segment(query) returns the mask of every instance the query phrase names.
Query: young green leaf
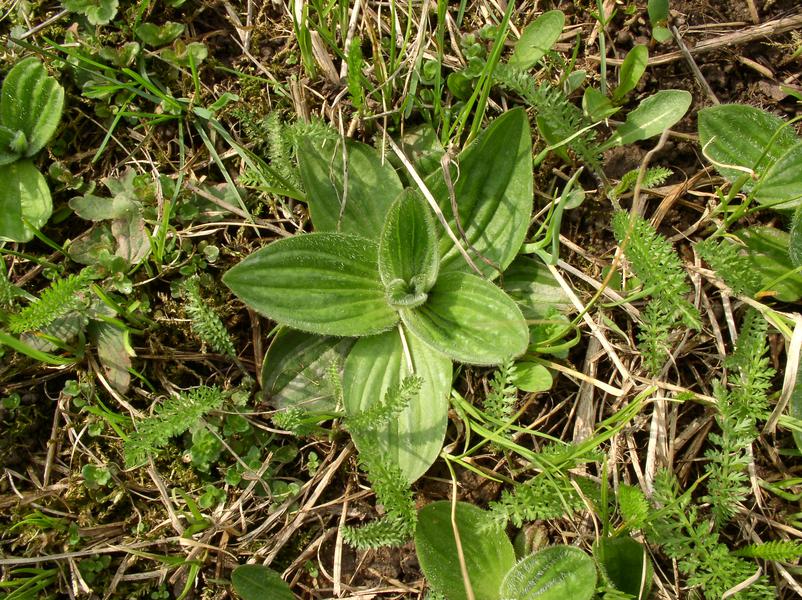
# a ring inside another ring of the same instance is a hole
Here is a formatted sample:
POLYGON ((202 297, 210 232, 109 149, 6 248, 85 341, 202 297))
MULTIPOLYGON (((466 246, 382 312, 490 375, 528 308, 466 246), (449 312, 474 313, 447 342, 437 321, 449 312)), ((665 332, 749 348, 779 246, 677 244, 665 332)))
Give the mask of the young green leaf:
MULTIPOLYGON (((478 600, 496 600, 504 596, 499 592, 506 573, 516 564, 513 547, 503 529, 494 521, 489 513, 471 504, 463 502, 456 502, 455 519, 465 566, 474 597, 478 600)), ((451 516, 452 506, 450 501, 439 501, 428 505, 419 511, 415 539, 415 546, 421 568, 433 589, 451 600, 468 600, 451 516)))
POLYGON ((515 364, 515 372, 512 381, 517 388, 523 391, 535 393, 549 390, 553 384, 553 378, 550 371, 543 365, 535 362, 527 361, 522 361, 515 364))
POLYGON ((590 600, 594 595, 597 578, 596 568, 592 559, 580 549, 572 546, 558 545, 549 547, 535 554, 531 554, 517 563, 504 578, 501 587, 501 597, 508 600, 590 600))
POLYGON ((612 100, 593 87, 587 87, 583 93, 582 106, 583 112, 590 120, 595 122, 603 120, 611 116, 620 110, 620 107, 614 106, 612 100))
POLYGON ((134 30, 135 35, 147 45, 154 47, 160 47, 168 44, 180 36, 184 31, 185 25, 178 23, 169 21, 161 25, 147 22, 138 24, 134 30))
POLYGON ((0 238, 20 242, 26 242, 34 238, 34 230, 40 228, 46 223, 52 212, 52 200, 46 180, 29 159, 0 166, 0 190, 4 190, 0 197, 0 238))
POLYGON ((644 73, 647 65, 649 56, 647 45, 636 45, 627 54, 620 69, 619 78, 619 84, 613 93, 612 100, 617 103, 621 101, 628 93, 634 89, 640 80, 644 73))
POLYGON ((513 300, 494 284, 472 275, 456 272, 442 274, 423 305, 413 309, 405 309, 400 312, 403 321, 411 331, 427 344, 456 360, 470 364, 485 365, 499 364, 505 359, 522 354, 526 350, 529 338, 527 325, 520 310, 513 300))
POLYGON ((519 40, 516 44, 512 55, 508 63, 512 66, 525 70, 535 65, 551 48, 558 39, 563 29, 565 21, 565 14, 559 10, 552 10, 544 13, 524 29, 519 40))
POLYGON ((342 338, 315 335, 287 328, 283 328, 273 339, 265 357, 262 368, 262 386, 265 396, 276 408, 282 409, 296 407, 313 412, 333 412, 336 408, 337 403, 335 383, 330 380, 330 370, 333 366, 338 376, 341 371, 345 358, 354 342, 354 338, 342 338))
MULTIPOLYGON (((451 178, 461 226, 457 225, 448 186, 442 172, 438 171, 427 178, 426 184, 437 200, 452 231, 472 258, 484 277, 495 278, 512 262, 523 242, 529 224, 533 202, 533 170, 531 134, 526 114, 522 109, 512 109, 494 120, 456 159, 459 169, 451 168, 451 178), (464 232, 468 245, 460 233, 460 226, 464 232), (486 263, 480 256, 486 259, 495 266, 486 263)), ((445 231, 440 230, 440 271, 473 272, 445 231)))
POLYGON ((593 554, 605 574, 617 589, 639 600, 644 600, 649 597, 652 585, 653 569, 651 561, 647 554, 643 545, 629 536, 600 538, 594 546, 593 554))
POLYGON ((380 276, 387 290, 388 301, 393 306, 398 308, 418 306, 426 300, 428 291, 434 286, 437 278, 439 263, 437 240, 434 223, 428 208, 418 194, 404 193, 391 206, 380 238, 378 264, 380 276))
POLYGON ((314 138, 310 136, 300 136, 297 142, 301 178, 306 192, 310 215, 316 231, 328 231, 349 233, 376 240, 379 238, 389 207, 402 190, 400 179, 389 162, 383 161, 376 150, 364 144, 347 139, 344 148, 340 140, 314 138))
POLYGON ((255 310, 281 324, 285 324, 300 330, 326 335, 347 336, 371 335, 389 329, 398 321, 398 314, 388 306, 377 268, 377 246, 375 242, 352 235, 332 233, 312 233, 279 240, 252 254, 225 274, 222 280, 238 297, 255 310))
POLYGON ((602 146, 602 151, 613 147, 630 144, 636 141, 647 139, 660 134, 680 120, 684 116, 691 104, 692 97, 689 92, 682 90, 661 90, 641 102, 639 106, 628 114, 625 121, 602 146))
POLYGON ((103 25, 107 24, 116 16, 119 4, 118 0, 62 0, 63 7, 69 11, 84 15, 90 24, 95 25, 103 25))
POLYGON ((789 255, 789 234, 773 227, 753 226, 736 231, 735 236, 745 243, 748 250, 747 256, 753 270, 760 275, 761 283, 766 290, 766 294, 784 302, 794 302, 802 296, 802 273, 790 273, 794 268, 789 255))
POLYGON ((248 564, 239 566, 232 571, 231 580, 234 590, 244 600, 294 600, 295 597, 287 584, 281 577, 279 573, 265 566, 256 564, 248 564))
POLYGON ((31 157, 44 148, 55 132, 62 114, 64 99, 64 90, 55 78, 49 76, 41 62, 36 57, 29 57, 18 62, 9 72, 4 80, 0 94, 0 125, 16 134, 16 148, 23 157, 31 157))
POLYGON ((377 402, 383 400, 391 389, 399 387, 405 378, 413 373, 422 379, 421 390, 399 415, 386 425, 369 432, 353 432, 357 447, 362 446, 362 436, 371 435, 373 440, 399 466, 409 482, 415 481, 430 467, 440 452, 447 425, 448 397, 451 386, 452 366, 450 359, 425 345, 406 330, 404 336, 409 353, 408 357, 399 331, 393 330, 378 336, 365 337, 357 341, 346 359, 343 375, 343 388, 346 413, 352 418, 366 411, 377 402), (414 371, 408 367, 410 359, 414 371))
POLYGON ((777 117, 757 108, 745 105, 725 104, 699 110, 698 128, 700 145, 706 157, 713 162, 718 172, 728 180, 732 182, 751 171, 757 177, 748 179, 744 185, 745 191, 753 191, 756 202, 788 208, 798 205, 802 196, 802 177, 797 176, 802 168, 802 142, 788 123, 777 117))

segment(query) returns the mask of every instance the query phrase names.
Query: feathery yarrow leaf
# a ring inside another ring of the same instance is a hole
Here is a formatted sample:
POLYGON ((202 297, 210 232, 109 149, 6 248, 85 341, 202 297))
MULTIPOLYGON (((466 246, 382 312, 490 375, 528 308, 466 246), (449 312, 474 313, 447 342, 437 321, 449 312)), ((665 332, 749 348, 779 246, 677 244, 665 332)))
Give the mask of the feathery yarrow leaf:
POLYGON ((71 275, 65 278, 54 281, 51 286, 42 292, 39 299, 24 307, 20 312, 9 317, 8 326, 11 332, 16 334, 39 330, 51 324, 57 319, 73 311, 84 308, 88 305, 87 291, 90 279, 83 273, 71 275))
POLYGON ((236 358, 236 351, 227 330, 219 317, 212 307, 201 297, 198 278, 193 276, 184 283, 183 290, 186 301, 185 310, 190 319, 191 329, 200 340, 209 346, 216 352, 232 358, 236 358))
POLYGON ((739 244, 726 241, 708 239, 697 243, 695 247, 700 256, 732 290, 737 295, 753 296, 761 289, 761 282, 759 273, 752 266, 747 256, 741 254, 739 244))
POLYGON ((125 464, 130 468, 144 463, 150 453, 154 453, 168 444, 171 438, 182 434, 199 423, 206 414, 221 408, 227 397, 225 393, 215 386, 211 387, 202 386, 167 399, 156 411, 154 415, 140 422, 136 431, 131 433, 125 443, 124 450, 125 464))

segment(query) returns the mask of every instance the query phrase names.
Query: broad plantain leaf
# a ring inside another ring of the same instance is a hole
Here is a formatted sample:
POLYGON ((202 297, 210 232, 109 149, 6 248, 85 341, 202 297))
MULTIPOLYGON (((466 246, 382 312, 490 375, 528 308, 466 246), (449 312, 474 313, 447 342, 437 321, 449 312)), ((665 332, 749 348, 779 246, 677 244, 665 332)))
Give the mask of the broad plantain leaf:
POLYGON ((283 409, 291 407, 297 407, 314 412, 333 412, 336 408, 336 393, 329 378, 329 370, 333 367, 337 373, 341 373, 345 358, 354 342, 354 338, 340 338, 329 336, 320 336, 287 328, 283 328, 273 339, 264 360, 262 368, 262 388, 266 397, 276 408, 283 409))
POLYGON ((89 330, 96 343, 98 356, 105 375, 110 385, 117 391, 121 393, 126 393, 130 384, 130 374, 132 350, 128 340, 128 332, 110 323, 99 321, 91 321, 89 330))
POLYGON ((0 124, 0 166, 12 163, 21 157, 27 146, 27 140, 22 132, 9 129, 0 124))
POLYGON ((41 62, 34 57, 29 57, 17 63, 9 72, 4 80, 0 94, 0 125, 8 130, 22 133, 24 146, 17 149, 23 157, 31 157, 44 148, 55 132, 62 114, 64 99, 64 90, 55 78, 49 76, 41 62))
POLYGON ((527 325, 520 310, 513 300, 494 284, 469 274, 454 272, 440 275, 436 284, 430 291, 427 301, 419 307, 400 311, 402 320, 412 332, 427 344, 456 360, 470 364, 485 365, 499 364, 508 358, 520 355, 525 351, 529 339, 527 325))
MULTIPOLYGON (((500 588, 505 575, 515 564, 514 549, 505 532, 492 518, 489 513, 471 504, 463 502, 456 502, 455 519, 461 544, 464 561, 474 598, 478 600, 496 600, 500 598, 500 588)), ((415 535, 415 546, 421 568, 433 589, 451 600, 467 600, 468 596, 466 592, 451 517, 452 506, 450 501, 438 501, 426 506, 418 512, 418 520, 415 535)))
POLYGON ((639 600, 644 600, 649 597, 652 585, 653 573, 652 563, 645 550, 644 546, 634 539, 628 536, 600 538, 594 545, 593 554, 606 576, 617 589, 639 600))
POLYGON ((27 242, 33 238, 35 229, 39 229, 46 223, 52 212, 52 202, 50 192, 46 181, 30 160, 22 160, 0 167, 0 234, 0 238, 18 242, 27 242))
POLYGON ((528 69, 535 65, 551 48, 558 39, 563 29, 565 21, 565 14, 559 10, 552 10, 544 13, 524 29, 519 40, 516 44, 512 55, 509 61, 509 65, 522 69, 528 69))
POLYGON ((731 182, 745 175, 744 168, 753 171, 757 180, 748 179, 744 185, 745 191, 753 191, 756 202, 787 208, 798 205, 802 196, 802 178, 797 176, 802 166, 802 142, 788 123, 777 117, 752 106, 733 104, 726 104, 699 110, 698 130, 700 146, 722 176, 731 182))
POLYGON ((437 241, 433 219, 423 199, 416 194, 404 193, 390 207, 380 240, 378 263, 380 276, 386 288, 389 303, 396 308, 417 306, 426 300, 427 293, 435 284, 438 272, 439 260, 437 241))
POLYGON ((597 577, 596 568, 592 559, 580 549, 572 546, 559 545, 552 546, 524 558, 514 566, 505 577, 501 587, 501 597, 508 600, 589 600, 594 596, 597 577))
POLYGON ((374 148, 352 140, 346 140, 345 149, 347 169, 344 169, 342 141, 329 138, 317 139, 308 135, 298 137, 298 154, 301 178, 306 192, 310 215, 316 231, 332 231, 355 234, 375 240, 379 238, 389 206, 402 191, 400 179, 388 161, 383 161, 374 148))
POLYGON ((795 268, 802 266, 802 207, 798 207, 794 213, 789 230, 789 256, 795 268))
POLYGON ((764 226, 753 226, 736 231, 734 235, 744 242, 748 251, 746 255, 754 270, 759 274, 762 287, 766 290, 765 294, 784 302, 794 302, 802 296, 802 274, 798 273, 789 274, 794 268, 789 253, 790 237, 788 233, 772 227, 764 226))
MULTIPOLYGON (((441 449, 447 425, 448 399, 452 377, 452 364, 449 358, 430 348, 405 330, 404 334, 415 375, 423 379, 420 393, 387 427, 371 432, 379 446, 400 467, 410 483, 419 478, 437 458, 441 449)), ((381 335, 362 338, 355 343, 346 360, 343 375, 343 389, 346 412, 350 417, 363 412, 376 402, 382 401, 391 388, 397 388, 410 373, 408 362, 399 330, 392 330, 381 335)), ((359 448, 361 437, 354 432, 355 443, 359 448)))
POLYGON ((388 306, 377 268, 377 246, 375 242, 352 235, 333 233, 312 233, 279 240, 252 254, 225 274, 222 280, 238 297, 255 310, 279 323, 301 330, 324 335, 349 336, 371 335, 389 329, 398 321, 398 314, 388 306))
POLYGON ((288 585, 281 577, 279 573, 263 565, 251 564, 239 566, 232 571, 231 580, 234 590, 244 600, 294 600, 295 597, 288 585))
MULTIPOLYGON (((427 177, 426 184, 437 200, 452 231, 458 238, 485 278, 496 278, 515 257, 526 235, 533 204, 533 165, 530 129, 526 114, 522 109, 512 109, 494 120, 457 158, 458 167, 450 170, 461 225, 469 244, 463 240, 456 222, 447 185, 441 170, 427 177), (480 256, 484 257, 496 266, 488 265, 480 256)), ((438 226, 440 239, 441 273, 451 271, 473 272, 446 233, 438 226)))
POLYGON ((647 139, 660 134, 680 120, 685 114, 690 106, 693 97, 689 92, 682 90, 661 90, 641 102, 639 106, 628 114, 625 121, 602 146, 602 151, 613 147, 630 144, 636 141, 647 139))

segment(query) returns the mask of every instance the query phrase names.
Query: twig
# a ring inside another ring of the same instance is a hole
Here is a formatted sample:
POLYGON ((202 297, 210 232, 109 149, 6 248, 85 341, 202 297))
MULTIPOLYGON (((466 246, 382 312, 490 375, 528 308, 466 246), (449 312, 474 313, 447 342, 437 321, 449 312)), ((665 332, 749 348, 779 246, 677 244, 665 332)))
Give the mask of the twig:
POLYGON ((675 40, 695 77, 704 90, 710 100, 716 105, 721 104, 693 58, 687 46, 684 42, 676 26, 672 26, 671 31, 675 40))
MULTIPOLYGON (((728 46, 748 43, 752 41, 798 29, 802 26, 802 14, 771 20, 762 24, 738 31, 701 41, 694 47, 689 49, 690 53, 696 55, 728 46)), ((681 51, 675 51, 649 58, 648 66, 664 65, 683 58, 681 51)), ((606 58, 607 63, 613 65, 619 65, 623 64, 623 59, 606 58)), ((591 56, 590 59, 599 62, 600 56, 591 56)))

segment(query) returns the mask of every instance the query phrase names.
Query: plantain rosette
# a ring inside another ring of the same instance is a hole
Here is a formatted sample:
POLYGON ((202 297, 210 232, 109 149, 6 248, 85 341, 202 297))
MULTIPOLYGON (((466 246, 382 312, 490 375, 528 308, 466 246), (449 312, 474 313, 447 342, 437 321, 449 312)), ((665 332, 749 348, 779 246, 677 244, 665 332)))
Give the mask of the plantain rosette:
POLYGON ((453 361, 490 366, 525 352, 529 339, 527 325, 517 304, 490 280, 511 263, 524 240, 532 208, 532 166, 530 134, 525 112, 515 109, 498 118, 458 156, 459 174, 451 173, 459 216, 455 216, 442 170, 429 175, 426 182, 453 232, 463 229, 465 250, 471 253, 479 274, 465 261, 444 228, 435 222, 431 209, 417 191, 404 190, 397 173, 373 148, 354 142, 299 140, 299 165, 315 232, 272 242, 227 272, 222 280, 246 305, 287 328, 273 339, 262 370, 263 388, 279 408, 298 406, 324 414, 336 414, 339 386, 330 379, 333 370, 342 383, 342 401, 349 418, 379 403, 411 374, 421 379, 420 391, 399 415, 378 430, 354 432, 358 448, 368 435, 401 469, 410 483, 420 477, 438 457, 445 435, 453 361))

